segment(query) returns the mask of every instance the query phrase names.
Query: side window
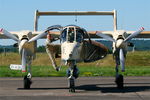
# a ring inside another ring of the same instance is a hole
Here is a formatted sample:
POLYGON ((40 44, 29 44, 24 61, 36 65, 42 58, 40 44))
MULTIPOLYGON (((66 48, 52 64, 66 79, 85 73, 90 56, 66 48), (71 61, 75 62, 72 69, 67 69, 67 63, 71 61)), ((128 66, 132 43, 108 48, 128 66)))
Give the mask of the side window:
POLYGON ((76 41, 81 43, 83 40, 83 34, 84 34, 82 30, 81 29, 77 29, 76 36, 76 41))
POLYGON ((67 28, 63 30, 61 34, 61 41, 64 42, 66 41, 67 33, 67 28))

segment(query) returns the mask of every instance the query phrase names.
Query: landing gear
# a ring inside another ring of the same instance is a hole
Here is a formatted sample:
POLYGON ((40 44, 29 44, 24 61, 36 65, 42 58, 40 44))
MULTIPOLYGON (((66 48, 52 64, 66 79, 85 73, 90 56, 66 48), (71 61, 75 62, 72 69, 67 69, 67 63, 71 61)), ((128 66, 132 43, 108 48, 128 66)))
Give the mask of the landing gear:
POLYGON ((25 77, 24 75, 24 82, 23 80, 24 84, 24 89, 30 89, 30 87, 32 83, 31 78, 32 78, 31 69, 31 65, 30 67, 31 63, 31 60, 32 62, 31 57, 28 57, 27 62, 27 69, 28 73, 25 77))
POLYGON ((116 81, 117 88, 122 89, 124 88, 124 80, 123 75, 119 74, 119 66, 122 72, 126 71, 125 70, 125 62, 126 52, 127 54, 126 50, 122 49, 124 48, 119 48, 115 50, 113 54, 115 54, 112 56, 114 56, 116 64, 116 78, 115 83, 116 81))
POLYGON ((69 78, 68 80, 69 84, 68 82, 69 86, 69 92, 75 92, 75 78, 73 77, 69 78))
POLYGON ((123 75, 119 74, 119 70, 118 67, 119 67, 119 63, 116 62, 116 77, 115 82, 117 86, 118 89, 123 89, 124 87, 124 79, 123 75))
POLYGON ((67 70, 67 77, 70 77, 71 75, 71 70, 72 72, 73 70, 72 75, 76 80, 79 76, 79 71, 76 65, 74 65, 73 69, 69 68, 67 70))
POLYGON ((67 71, 68 83, 69 88, 69 92, 75 92, 75 79, 77 79, 79 75, 79 71, 77 67, 78 66, 76 66, 74 61, 70 61, 69 63, 69 67, 67 71))
POLYGON ((27 75, 24 77, 24 89, 30 89, 30 85, 32 84, 31 78, 27 75))
POLYGON ((123 76, 124 75, 118 74, 120 75, 116 76, 116 80, 115 81, 118 89, 123 89, 124 85, 123 87, 124 84, 123 79, 124 81, 123 76))

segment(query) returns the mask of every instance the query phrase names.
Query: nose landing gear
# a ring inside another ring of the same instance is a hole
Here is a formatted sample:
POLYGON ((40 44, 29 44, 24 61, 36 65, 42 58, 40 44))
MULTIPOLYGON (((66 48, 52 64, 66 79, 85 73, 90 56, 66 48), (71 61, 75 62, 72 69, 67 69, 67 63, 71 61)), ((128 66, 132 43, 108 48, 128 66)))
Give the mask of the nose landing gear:
POLYGON ((75 92, 75 78, 73 77, 69 77, 68 79, 69 91, 70 92, 75 92))
POLYGON ((75 92, 75 79, 77 79, 79 75, 79 71, 77 67, 74 63, 75 62, 70 62, 70 65, 67 71, 68 82, 69 88, 69 92, 75 92))

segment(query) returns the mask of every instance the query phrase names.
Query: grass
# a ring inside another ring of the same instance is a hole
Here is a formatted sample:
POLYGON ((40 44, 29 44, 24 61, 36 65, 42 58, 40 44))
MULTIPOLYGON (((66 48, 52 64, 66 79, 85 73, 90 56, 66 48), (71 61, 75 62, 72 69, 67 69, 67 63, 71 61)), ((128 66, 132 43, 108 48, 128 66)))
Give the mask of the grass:
MULTIPOLYGON (((137 51, 133 53, 131 52, 128 53, 126 63, 126 72, 120 72, 126 76, 150 76, 150 52, 148 51, 137 51)), ((108 55, 106 58, 92 63, 82 63, 78 64, 78 65, 80 72, 80 76, 115 76, 115 64, 112 58, 112 55, 108 55)), ((33 61, 32 66, 32 72, 33 76, 43 77, 56 76, 66 76, 66 72, 67 68, 68 67, 64 66, 61 68, 61 71, 57 72, 52 68, 51 63, 46 53, 37 53, 37 59, 33 61)), ((19 54, 15 53, 7 53, 6 56, 4 54, 0 54, 0 77, 20 77, 25 75, 27 73, 23 73, 20 71, 10 70, 9 68, 9 64, 20 64, 20 58, 19 54)), ((60 58, 56 61, 59 62, 60 58)))
MULTIPOLYGON (((84 66, 80 66, 79 68, 80 72, 80 76, 115 76, 115 68, 111 66, 100 67, 84 66)), ((66 73, 67 67, 63 67, 62 66, 61 71, 57 72, 50 66, 32 66, 32 72, 33 76, 43 77, 56 76, 66 76, 66 73)), ((128 76, 150 76, 150 66, 126 66, 126 70, 125 72, 121 72, 123 75, 128 76)), ((8 66, 1 66, 0 69, 0 77, 20 77, 25 75, 27 73, 23 73, 20 71, 10 70, 8 66)))

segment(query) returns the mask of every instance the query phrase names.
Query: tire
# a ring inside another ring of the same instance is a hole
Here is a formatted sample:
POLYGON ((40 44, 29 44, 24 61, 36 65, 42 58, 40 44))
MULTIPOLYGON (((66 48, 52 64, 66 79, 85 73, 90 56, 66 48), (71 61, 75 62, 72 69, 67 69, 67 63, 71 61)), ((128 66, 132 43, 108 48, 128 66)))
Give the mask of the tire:
POLYGON ((124 80, 123 75, 119 75, 116 77, 116 81, 115 81, 118 89, 123 89, 124 87, 124 80))
POLYGON ((31 81, 29 78, 28 79, 26 75, 24 78, 24 89, 30 89, 31 81))
POLYGON ((69 81, 69 92, 75 92, 75 82, 73 78, 70 78, 69 81))

